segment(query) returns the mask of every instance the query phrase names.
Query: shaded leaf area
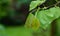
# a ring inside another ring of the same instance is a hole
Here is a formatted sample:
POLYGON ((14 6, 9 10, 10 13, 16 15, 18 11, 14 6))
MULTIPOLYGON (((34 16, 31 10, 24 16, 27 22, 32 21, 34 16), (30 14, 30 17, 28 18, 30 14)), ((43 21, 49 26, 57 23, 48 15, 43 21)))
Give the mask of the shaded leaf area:
POLYGON ((56 18, 56 36, 60 36, 60 16, 57 20, 56 18))
POLYGON ((51 25, 49 25, 46 29, 40 28, 36 31, 33 32, 33 36, 51 36, 51 25))

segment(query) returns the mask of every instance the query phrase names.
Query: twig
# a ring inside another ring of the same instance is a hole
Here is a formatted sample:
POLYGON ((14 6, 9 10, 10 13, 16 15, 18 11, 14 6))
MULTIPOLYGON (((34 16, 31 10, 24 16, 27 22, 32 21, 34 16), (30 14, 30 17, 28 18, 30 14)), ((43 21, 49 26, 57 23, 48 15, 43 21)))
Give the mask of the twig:
POLYGON ((56 4, 51 5, 47 7, 42 8, 45 9, 46 9, 53 6, 57 6, 60 2, 59 0, 56 4))

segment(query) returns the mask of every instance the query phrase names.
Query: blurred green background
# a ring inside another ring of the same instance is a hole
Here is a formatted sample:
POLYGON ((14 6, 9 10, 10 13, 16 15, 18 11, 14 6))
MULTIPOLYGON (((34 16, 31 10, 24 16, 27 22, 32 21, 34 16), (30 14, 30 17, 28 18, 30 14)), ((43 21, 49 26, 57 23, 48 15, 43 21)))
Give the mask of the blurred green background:
MULTIPOLYGON (((49 27, 45 30, 42 29, 42 28, 37 31, 34 31, 30 29, 26 29, 24 26, 24 24, 29 13, 29 6, 31 2, 32 1, 34 0, 0 0, 0 36, 51 36, 51 28, 52 28, 50 24, 49 27)), ((55 21, 59 21, 59 22, 55 23, 59 25, 56 26, 59 26, 55 28, 57 28, 56 32, 54 32, 55 35, 53 36, 60 36, 60 22, 59 24, 60 20, 60 18, 55 21), (57 33, 57 34, 56 35, 56 33, 57 33)), ((49 0, 45 1, 48 2, 44 4, 49 4, 44 6, 47 6, 52 5, 57 2, 54 1, 56 0, 49 0), (52 1, 52 2, 51 3, 51 1, 52 1)), ((43 7, 43 5, 40 6, 43 7)))

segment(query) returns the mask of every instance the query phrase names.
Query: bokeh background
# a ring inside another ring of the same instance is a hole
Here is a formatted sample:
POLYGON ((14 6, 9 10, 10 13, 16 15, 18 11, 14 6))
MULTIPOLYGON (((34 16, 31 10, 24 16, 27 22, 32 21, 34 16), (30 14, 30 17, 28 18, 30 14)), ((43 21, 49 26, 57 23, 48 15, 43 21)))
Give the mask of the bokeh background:
MULTIPOLYGON (((50 27, 54 27, 52 26, 50 25, 46 30, 40 29, 37 31, 35 31, 35 32, 30 29, 27 29, 24 27, 26 19, 30 11, 29 10, 29 6, 31 2, 31 1, 35 1, 33 0, 0 0, 0 36, 60 36, 60 26, 59 28, 60 25, 58 24, 58 26, 59 27, 55 27, 59 30, 57 30, 54 28, 54 29, 50 27), (54 32, 55 30, 58 32, 54 32), (51 34, 52 31, 54 33, 51 34), (50 30, 53 29, 53 31, 50 30)), ((39 7, 43 8, 44 7, 43 4, 45 4, 46 7, 54 4, 57 2, 54 0, 46 0, 46 2, 39 6, 39 7)), ((56 21, 59 21, 58 23, 59 23, 60 21, 59 20, 56 21)), ((54 6, 52 6, 52 7, 53 7, 54 6)))

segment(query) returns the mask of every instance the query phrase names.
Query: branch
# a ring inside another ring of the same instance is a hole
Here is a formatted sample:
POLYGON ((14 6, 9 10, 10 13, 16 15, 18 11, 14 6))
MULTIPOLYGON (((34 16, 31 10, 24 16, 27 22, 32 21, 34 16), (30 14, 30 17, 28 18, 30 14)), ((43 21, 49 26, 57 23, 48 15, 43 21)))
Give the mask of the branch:
POLYGON ((60 3, 60 1, 59 1, 55 4, 51 5, 47 7, 42 8, 44 9, 48 9, 49 7, 56 6, 60 3))

